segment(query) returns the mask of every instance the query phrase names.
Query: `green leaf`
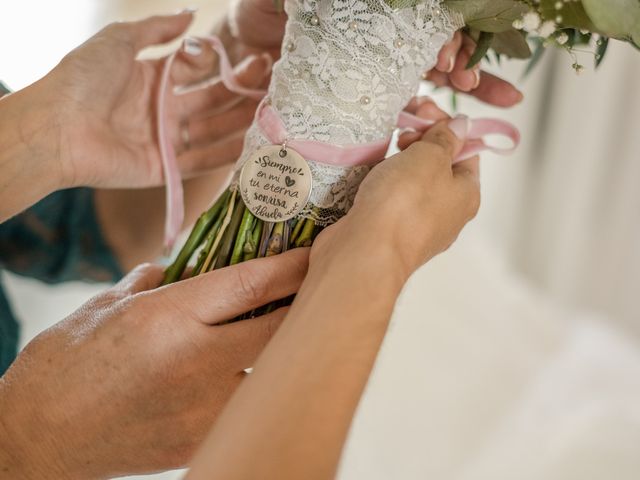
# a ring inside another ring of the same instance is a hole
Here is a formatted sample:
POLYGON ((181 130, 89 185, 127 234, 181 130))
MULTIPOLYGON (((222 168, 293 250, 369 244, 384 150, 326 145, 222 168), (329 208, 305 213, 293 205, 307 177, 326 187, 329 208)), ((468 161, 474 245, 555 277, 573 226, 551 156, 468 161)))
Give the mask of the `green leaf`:
POLYGON ((544 41, 541 39, 535 39, 536 47, 522 77, 527 77, 533 70, 535 68, 542 58, 546 49, 544 45, 544 41))
POLYGON ((490 32, 481 32, 474 52, 469 61, 465 69, 470 69, 479 64, 486 55, 490 48, 492 44, 495 34, 490 32))
POLYGON ((444 5, 451 10, 462 14, 466 25, 470 27, 484 32, 499 33, 512 29, 512 25, 515 20, 521 18, 523 14, 531 9, 525 2, 518 0, 445 0, 444 5))
POLYGON ((601 33, 607 36, 631 41, 640 46, 640 0, 582 0, 586 12, 601 33))
POLYGON ((524 59, 530 58, 532 56, 532 52, 524 34, 521 32, 512 28, 511 30, 495 34, 493 40, 491 47, 497 55, 504 55, 511 58, 524 59))
MULTIPOLYGON (((563 8, 558 11, 555 7, 559 0, 540 0, 540 12, 544 20, 550 20, 555 21, 559 15, 563 20, 559 25, 564 28, 573 28, 587 30, 591 32, 597 32, 597 28, 590 18, 587 14, 581 2, 577 1, 569 2, 563 2, 563 8)), ((604 0, 597 0, 604 3, 604 0)))
POLYGON ((606 53, 608 48, 609 43, 609 39, 605 37, 601 37, 597 42, 597 46, 595 60, 595 67, 598 68, 601 64, 604 59, 606 53))

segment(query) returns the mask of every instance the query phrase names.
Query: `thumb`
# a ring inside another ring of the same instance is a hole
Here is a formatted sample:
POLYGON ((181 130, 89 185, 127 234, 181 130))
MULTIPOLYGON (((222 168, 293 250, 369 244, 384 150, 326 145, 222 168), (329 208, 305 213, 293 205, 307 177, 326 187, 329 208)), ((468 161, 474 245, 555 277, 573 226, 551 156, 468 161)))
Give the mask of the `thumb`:
POLYGON ((471 121, 467 116, 461 115, 451 120, 438 122, 423 135, 421 141, 442 147, 445 154, 453 160, 459 155, 463 148, 471 126, 471 121))
POLYGON ((185 32, 193 20, 194 15, 194 11, 190 9, 186 9, 176 14, 164 16, 153 16, 139 21, 118 23, 113 26, 114 30, 133 46, 136 51, 155 45, 163 44, 173 40, 185 32))

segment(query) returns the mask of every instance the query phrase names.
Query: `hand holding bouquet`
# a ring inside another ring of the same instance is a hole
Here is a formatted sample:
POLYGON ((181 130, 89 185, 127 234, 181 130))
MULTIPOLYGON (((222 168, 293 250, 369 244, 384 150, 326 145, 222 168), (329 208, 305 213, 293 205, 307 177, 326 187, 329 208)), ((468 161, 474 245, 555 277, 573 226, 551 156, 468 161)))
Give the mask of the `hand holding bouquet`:
MULTIPOLYGON (((198 221, 175 261, 166 271, 165 283, 178 280, 197 251, 194 275, 257 257, 274 255, 292 248, 310 245, 322 229, 340 219, 351 207, 359 185, 373 166, 383 160, 394 129, 398 126, 423 130, 431 125, 406 114, 403 110, 417 90, 422 74, 434 66, 441 48, 460 29, 478 43, 468 66, 474 66, 492 50, 496 56, 527 58, 533 55, 528 43, 533 38, 569 49, 595 34, 638 43, 637 24, 612 26, 611 20, 601 18, 602 9, 585 2, 529 2, 513 0, 289 0, 284 5, 288 17, 281 58, 274 67, 271 84, 245 140, 244 151, 238 162, 231 186, 198 221)), ((486 147, 481 138, 488 133, 504 134, 517 143, 517 132, 502 121, 466 121, 467 143, 458 159, 468 158, 486 147)), ((232 79, 228 78, 229 88, 235 88, 232 79)))

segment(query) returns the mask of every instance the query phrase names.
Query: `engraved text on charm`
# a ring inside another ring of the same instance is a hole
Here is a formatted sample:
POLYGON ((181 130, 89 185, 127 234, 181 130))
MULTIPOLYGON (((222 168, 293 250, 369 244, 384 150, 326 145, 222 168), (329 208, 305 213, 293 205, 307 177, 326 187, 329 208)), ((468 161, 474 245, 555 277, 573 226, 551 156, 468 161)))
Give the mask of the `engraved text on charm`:
POLYGON ((254 216, 264 221, 277 222, 285 221, 295 217, 306 205, 310 197, 312 186, 311 172, 307 163, 303 157, 294 150, 286 146, 270 145, 261 148, 252 154, 246 161, 241 171, 239 183, 240 192, 245 204, 254 216))

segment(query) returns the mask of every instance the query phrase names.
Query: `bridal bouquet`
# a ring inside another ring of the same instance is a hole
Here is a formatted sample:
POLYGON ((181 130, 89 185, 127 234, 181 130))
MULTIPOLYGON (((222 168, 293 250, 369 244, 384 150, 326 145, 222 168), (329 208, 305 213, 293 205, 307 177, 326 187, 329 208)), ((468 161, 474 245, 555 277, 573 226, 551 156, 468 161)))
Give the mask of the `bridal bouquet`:
MULTIPOLYGON (((557 45, 573 44, 563 37, 576 29, 582 37, 593 33, 639 43, 638 22, 628 21, 640 8, 639 0, 615 0, 605 10, 598 0, 573 1, 461 0, 285 0, 284 8, 288 16, 281 58, 274 66, 269 92, 244 91, 247 95, 264 96, 246 138, 230 187, 199 219, 174 262, 166 269, 165 284, 179 280, 190 262, 194 259, 193 276, 254 258, 278 254, 291 248, 309 246, 321 230, 348 213, 358 188, 370 169, 384 158, 396 127, 428 128, 430 124, 402 111, 418 90, 421 74, 436 65, 438 52, 459 28, 478 41, 472 63, 480 60, 492 49, 496 55, 525 58, 532 54, 527 40, 532 36, 550 39, 557 45)), ((518 132, 506 123, 495 120, 474 121, 462 160, 486 148, 481 135, 495 133, 507 135, 517 145, 518 132)), ((180 183, 166 178, 175 198, 170 199, 166 234, 170 242, 175 238, 181 222, 180 183)), ((221 55, 221 76, 229 88, 242 91, 234 82, 221 44, 214 38, 211 43, 221 55)), ((171 172, 171 163, 165 162, 165 177, 171 172)))
POLYGON ((578 73, 583 69, 573 53, 576 46, 594 46, 593 50, 596 66, 600 64, 606 52, 610 38, 626 41, 640 49, 640 1, 636 0, 444 0, 444 5, 464 18, 465 32, 477 41, 477 47, 469 66, 477 65, 491 50, 499 62, 501 56, 525 59, 532 58, 534 64, 538 59, 546 46, 554 46, 562 48, 571 54, 574 60, 573 67, 578 73), (534 52, 530 49, 531 42, 537 47, 534 52))

